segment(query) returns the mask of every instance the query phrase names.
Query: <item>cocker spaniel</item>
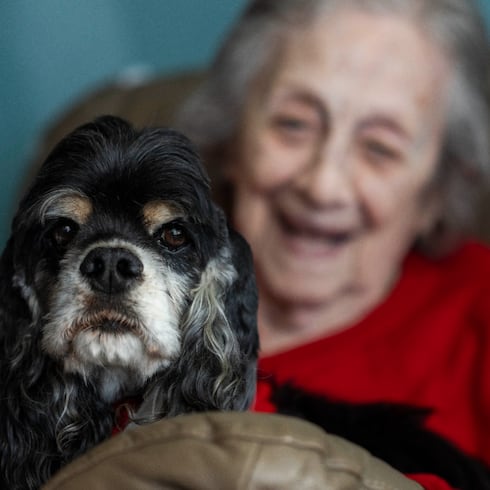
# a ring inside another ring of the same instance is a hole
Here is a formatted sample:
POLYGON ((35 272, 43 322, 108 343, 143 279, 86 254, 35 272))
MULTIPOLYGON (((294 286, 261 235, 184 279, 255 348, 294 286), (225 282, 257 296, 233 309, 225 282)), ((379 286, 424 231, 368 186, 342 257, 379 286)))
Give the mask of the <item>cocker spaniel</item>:
POLYGON ((106 116, 78 128, 59 143, 46 160, 14 218, 11 235, 0 262, 0 417, 0 488, 37 488, 63 465, 112 434, 121 408, 131 406, 130 422, 140 424, 191 411, 245 409, 253 399, 258 341, 256 327, 256 294, 251 255, 244 239, 228 228, 223 212, 211 202, 208 179, 194 149, 184 136, 169 129, 148 129, 137 131, 122 119, 106 116))

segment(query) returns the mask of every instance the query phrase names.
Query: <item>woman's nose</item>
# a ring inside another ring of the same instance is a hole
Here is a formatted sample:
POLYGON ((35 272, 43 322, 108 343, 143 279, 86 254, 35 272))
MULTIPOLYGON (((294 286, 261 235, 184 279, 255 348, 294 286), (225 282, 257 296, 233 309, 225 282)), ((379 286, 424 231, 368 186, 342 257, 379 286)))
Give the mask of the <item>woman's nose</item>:
POLYGON ((332 205, 341 206, 346 206, 353 202, 355 195, 353 169, 349 161, 347 150, 329 145, 325 145, 321 150, 317 152, 307 165, 305 165, 297 178, 297 186, 307 200, 308 199, 313 205, 320 206, 328 206, 332 205))

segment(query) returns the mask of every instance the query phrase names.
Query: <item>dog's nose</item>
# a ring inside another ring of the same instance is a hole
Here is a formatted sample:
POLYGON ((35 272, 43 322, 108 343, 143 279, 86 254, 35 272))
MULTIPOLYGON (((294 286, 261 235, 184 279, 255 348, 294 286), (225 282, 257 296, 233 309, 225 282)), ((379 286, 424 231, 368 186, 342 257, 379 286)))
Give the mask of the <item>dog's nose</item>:
POLYGON ((137 256, 128 250, 123 248, 103 247, 97 247, 90 251, 83 261, 80 267, 81 274, 88 279, 92 287, 97 290, 106 293, 111 294, 123 292, 129 288, 142 276, 143 268, 143 264, 137 256))

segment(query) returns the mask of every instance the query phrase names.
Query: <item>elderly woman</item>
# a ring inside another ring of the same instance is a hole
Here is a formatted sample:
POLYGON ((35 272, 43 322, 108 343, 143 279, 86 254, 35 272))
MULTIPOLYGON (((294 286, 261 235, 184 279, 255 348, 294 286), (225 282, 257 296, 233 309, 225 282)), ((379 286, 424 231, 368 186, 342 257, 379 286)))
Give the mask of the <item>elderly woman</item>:
POLYGON ((429 488, 482 487, 488 470, 473 465, 472 457, 490 463, 490 251, 484 246, 467 239, 480 188, 488 173, 487 39, 474 5, 467 0, 256 0, 249 5, 216 59, 206 82, 183 111, 181 126, 196 141, 209 163, 214 183, 235 227, 247 238, 254 252, 260 298, 259 321, 262 351, 258 374, 256 410, 295 413, 360 443, 429 488))

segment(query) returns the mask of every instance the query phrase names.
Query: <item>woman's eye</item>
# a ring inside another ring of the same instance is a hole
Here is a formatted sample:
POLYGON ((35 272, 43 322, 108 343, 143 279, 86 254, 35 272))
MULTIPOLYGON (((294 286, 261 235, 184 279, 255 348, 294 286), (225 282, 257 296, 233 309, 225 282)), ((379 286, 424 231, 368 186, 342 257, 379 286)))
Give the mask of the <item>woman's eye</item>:
POLYGON ((181 248, 189 242, 188 235, 186 231, 182 225, 177 224, 173 223, 168 224, 163 226, 160 231, 158 237, 158 243, 162 246, 171 250, 175 250, 181 248))
POLYGON ((294 117, 290 116, 283 116, 279 115, 272 118, 272 127, 286 143, 297 144, 307 142, 316 137, 318 130, 318 125, 311 121, 305 118, 294 117))
POLYGON ((283 117, 280 117, 275 120, 275 125, 280 128, 287 130, 296 131, 304 131, 308 129, 308 123, 305 121, 299 119, 283 117))
POLYGON ((364 142, 364 151, 369 161, 376 163, 381 163, 393 161, 398 161, 401 156, 399 151, 384 143, 377 141, 373 140, 369 140, 364 142))
POLYGON ((78 232, 79 228, 78 224, 71 220, 67 219, 60 219, 54 226, 51 231, 51 238, 54 243, 58 248, 63 249, 67 247, 69 243, 73 240, 78 232))

